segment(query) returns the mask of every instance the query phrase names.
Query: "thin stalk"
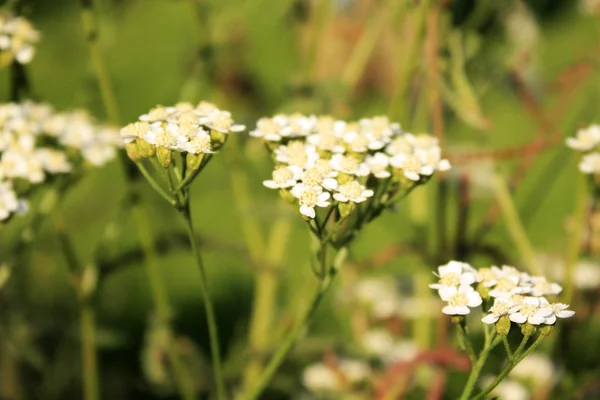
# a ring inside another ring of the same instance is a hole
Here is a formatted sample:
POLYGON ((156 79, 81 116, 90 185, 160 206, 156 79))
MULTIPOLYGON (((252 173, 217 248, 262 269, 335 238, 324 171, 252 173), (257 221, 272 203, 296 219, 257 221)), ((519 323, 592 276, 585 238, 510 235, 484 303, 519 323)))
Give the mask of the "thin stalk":
POLYGON ((470 359, 474 362, 477 358, 475 352, 466 332, 466 327, 460 322, 456 324, 459 333, 460 343, 461 347, 468 353, 470 359))
POLYGON ((99 387, 97 362, 96 339, 95 311, 90 301, 82 299, 80 307, 80 332, 82 343, 83 384, 84 400, 99 400, 99 387))
POLYGON ((166 347, 167 355, 173 371, 174 380, 182 399, 188 400, 192 400, 196 398, 193 378, 187 369, 174 344, 172 339, 171 322, 172 314, 171 305, 167 293, 163 284, 156 253, 153 242, 151 227, 146 213, 143 208, 142 204, 138 203, 133 205, 133 213, 136 223, 139 228, 140 238, 141 245, 145 256, 145 263, 146 273, 151 291, 152 298, 156 312, 161 324, 165 324, 166 328, 169 332, 169 342, 166 347))
POLYGON ((565 285, 565 302, 569 304, 573 296, 573 281, 575 268, 579 259, 581 250, 582 236, 582 232, 584 228, 586 211, 588 202, 588 193, 587 176, 579 173, 575 209, 573 215, 573 224, 572 229, 569 235, 566 263, 564 277, 565 275, 564 287, 565 285))
POLYGON ((501 383, 504 378, 512 371, 515 366, 535 350, 541 343, 546 336, 544 335, 539 335, 535 342, 525 351, 520 354, 518 349, 514 354, 515 358, 507 364, 505 368, 487 388, 473 398, 473 400, 483 399, 486 396, 501 383))
POLYGON ((226 394, 221 362, 219 337, 213 304, 209 292, 205 269, 199 248, 196 242, 190 211, 189 202, 189 196, 186 189, 184 196, 186 200, 180 212, 186 223, 186 228, 189 239, 190 245, 200 273, 200 277, 201 293, 208 326, 209 336, 213 369, 217 391, 217 399, 222 400, 226 399, 226 394))
POLYGON ((176 200, 174 199, 168 194, 165 191, 157 181, 156 181, 145 167, 141 161, 135 163, 142 174, 146 179, 153 189, 170 204, 174 206, 176 204, 176 200))
POLYGON ((472 392, 474 390, 480 375, 490 353, 493 349, 499 342, 501 339, 497 337, 494 339, 493 335, 489 335, 486 339, 483 349, 472 368, 470 373, 466 384, 461 395, 460 400, 469 400, 472 392))
POLYGON ((509 189, 506 182, 500 174, 496 173, 494 180, 494 189, 497 200, 505 219, 509 233, 514 244, 521 256, 530 273, 542 276, 542 272, 536 260, 534 249, 527 235, 519 216, 509 189))
POLYGON ((503 334, 502 339, 503 343, 507 354, 510 360, 512 360, 514 356, 511 349, 506 336, 504 335, 503 334))
MULTIPOLYGON (((320 280, 318 287, 313 295, 309 306, 300 318, 296 322, 293 328, 285 337, 281 345, 272 357, 259 379, 246 398, 248 400, 253 400, 258 399, 260 395, 265 389, 276 372, 296 342, 306 330, 311 321, 314 314, 331 285, 336 273, 336 268, 331 268, 326 276, 320 280)), ((320 269, 324 271, 328 268, 326 266, 327 258, 326 249, 328 245, 326 241, 322 240, 319 256, 320 269)))

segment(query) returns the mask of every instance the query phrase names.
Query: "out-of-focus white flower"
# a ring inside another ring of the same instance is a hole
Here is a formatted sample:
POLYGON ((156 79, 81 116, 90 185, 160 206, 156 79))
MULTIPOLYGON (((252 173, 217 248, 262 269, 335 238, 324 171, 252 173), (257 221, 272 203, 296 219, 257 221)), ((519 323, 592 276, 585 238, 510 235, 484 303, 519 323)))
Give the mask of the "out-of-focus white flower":
POLYGON ((574 282, 575 286, 581 290, 587 290, 594 289, 600 286, 600 265, 587 260, 581 260, 577 265, 574 272, 574 282))
POLYGON ((355 360, 346 359, 342 359, 339 363, 339 369, 342 374, 347 382, 353 385, 367 380, 371 373, 371 368, 365 363, 361 361, 355 360))
POLYGON ((410 361, 414 359, 420 352, 419 348, 413 341, 407 340, 399 340, 401 341, 396 341, 390 351, 383 356, 383 360, 387 363, 392 363, 406 361, 410 361))
POLYGON ((580 171, 587 174, 595 174, 600 173, 600 153, 595 152, 588 154, 584 155, 579 165, 580 171))
POLYGON ((600 0, 580 0, 579 3, 579 8, 582 13, 590 15, 597 15, 600 11, 600 0))
POLYGON ((449 304, 442 309, 442 313, 449 315, 466 315, 470 313, 470 308, 479 307, 482 303, 482 299, 479 293, 475 291, 472 286, 466 285, 457 286, 444 287, 439 290, 440 297, 449 304))
MULTIPOLYGON (((510 379, 504 379, 491 393, 491 395, 499 400, 530 400, 531 396, 526 387, 517 381, 510 379)), ((492 383, 495 377, 486 377, 482 379, 483 387, 486 387, 492 383)))
POLYGON ((303 383, 306 388, 313 392, 319 393, 324 392, 334 392, 339 390, 342 388, 342 384, 337 373, 323 363, 317 363, 307 366, 303 373, 303 383))
POLYGON ((359 162, 359 161, 356 157, 352 155, 334 154, 331 159, 330 164, 332 168, 336 171, 344 173, 350 175, 363 176, 367 176, 369 173, 369 169, 367 165, 359 162))
POLYGON ((532 277, 531 282, 533 285, 530 294, 537 297, 550 295, 554 295, 558 294, 562 291, 562 287, 556 283, 551 283, 547 281, 545 277, 532 277))
POLYGON ((368 331, 362 336, 360 341, 363 349, 370 355, 381 357, 385 355, 391 351, 395 343, 395 341, 391 334, 388 330, 379 328, 381 329, 372 329, 368 331))
POLYGON ((585 152, 593 150, 600 142, 600 126, 595 124, 586 128, 578 130, 575 137, 570 137, 566 139, 567 146, 573 149, 585 152))
POLYGON ((510 377, 524 381, 529 381, 533 383, 536 388, 542 387, 550 384, 554 380, 554 376, 556 372, 556 368, 548 356, 544 354, 534 352, 517 364, 510 374, 510 377))
POLYGON ((380 319, 386 319, 395 315, 398 310, 399 302, 399 294, 394 281, 390 279, 380 278, 370 278, 359 281, 353 289, 353 294, 359 303, 369 308, 374 317, 380 319))
POLYGON ((20 208, 19 201, 16 194, 13 189, 11 181, 0 181, 0 221, 6 220, 14 213, 18 212, 20 208))
POLYGON ((482 321, 487 324, 493 324, 497 322, 501 316, 508 315, 511 311, 515 305, 514 303, 507 299, 501 298, 495 298, 493 306, 489 309, 489 314, 482 318, 482 321))
POLYGON ((366 162, 369 168, 371 173, 377 178, 383 179, 391 177, 391 173, 388 169, 389 163, 389 157, 384 153, 378 152, 373 155, 366 158, 366 162))
POLYGON ((12 62, 15 61, 21 64, 27 64, 33 59, 35 52, 35 45, 39 39, 39 32, 35 30, 30 22, 26 18, 15 16, 9 13, 4 13, 0 15, 0 64, 4 66, 8 65, 12 62))

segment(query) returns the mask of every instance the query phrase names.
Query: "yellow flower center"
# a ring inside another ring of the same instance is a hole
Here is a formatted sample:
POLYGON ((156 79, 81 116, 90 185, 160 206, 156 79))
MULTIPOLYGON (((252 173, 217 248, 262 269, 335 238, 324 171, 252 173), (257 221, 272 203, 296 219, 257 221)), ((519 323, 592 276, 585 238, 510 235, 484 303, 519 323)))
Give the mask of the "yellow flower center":
POLYGON ((448 303, 450 306, 455 307, 460 307, 467 306, 468 304, 468 299, 466 295, 462 293, 456 293, 449 298, 448 303))
POLYGON ((460 275, 454 272, 450 272, 445 274, 440 277, 440 283, 445 286, 458 286, 460 283, 460 275))
POLYGON ((273 171, 273 180, 278 184, 282 184, 292 179, 293 179, 293 172, 289 169, 285 167, 280 167, 273 171))

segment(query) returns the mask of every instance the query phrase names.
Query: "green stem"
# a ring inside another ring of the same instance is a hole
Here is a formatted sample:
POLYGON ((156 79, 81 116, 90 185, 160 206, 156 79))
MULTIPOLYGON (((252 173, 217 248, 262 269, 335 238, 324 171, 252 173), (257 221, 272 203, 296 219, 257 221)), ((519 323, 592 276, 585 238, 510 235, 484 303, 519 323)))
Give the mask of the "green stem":
POLYGON ((536 260, 534 249, 527 235, 516 209, 514 202, 507 184, 501 175, 497 173, 494 178, 494 188, 497 200, 505 219, 510 236, 515 246, 521 255, 530 273, 541 275, 543 274, 536 260))
POLYGON ((180 356, 174 343, 173 333, 171 329, 171 322, 172 314, 170 302, 162 281, 157 256, 155 251, 151 229, 147 216, 141 204, 138 203, 133 205, 132 211, 140 234, 140 241, 145 257, 146 276, 148 277, 153 301, 156 312, 161 324, 164 324, 169 333, 169 337, 166 349, 175 382, 182 399, 188 400, 192 400, 196 398, 193 378, 187 369, 184 362, 180 356))
MULTIPOLYGON (((327 275, 320 281, 316 291, 313 295, 309 306, 302 316, 297 320, 294 326, 284 339, 281 345, 272 357, 259 379, 246 398, 248 400, 256 400, 266 388, 273 376, 280 366, 296 342, 306 330, 314 314, 325 295, 329 289, 334 278, 337 268, 330 268, 327 275)), ((321 270, 326 270, 325 262, 327 258, 325 249, 328 243, 322 240, 319 260, 321 264, 321 270)))
POLYGON ((506 336, 504 335, 503 334, 502 339, 503 343, 507 354, 510 360, 512 360, 514 356, 511 349, 506 336))
POLYGON ((469 400, 471 394, 475 388, 480 375, 490 353, 499 343, 501 339, 497 336, 494 340, 494 335, 490 335, 485 342, 484 347, 481 353, 472 368, 470 373, 466 384, 461 395, 460 400, 469 400))
POLYGON ((176 200, 172 198, 169 194, 167 194, 158 182, 153 178, 149 172, 145 167, 141 161, 135 162, 142 174, 146 179, 154 190, 170 204, 174 206, 176 205, 176 200))
POLYGON ((526 335, 521 343, 523 346, 519 346, 519 348, 514 354, 513 360, 508 362, 508 363, 504 369, 488 387, 472 399, 475 400, 482 399, 486 396, 501 383, 504 378, 510 373, 515 366, 535 350, 541 343, 546 336, 541 334, 540 334, 536 340, 526 351, 522 352, 525 344, 530 337, 526 335))
POLYGON ((198 245, 197 245, 190 212, 189 201, 189 196, 186 190, 184 196, 186 200, 180 212, 186 223, 186 229, 188 234, 190 245, 200 273, 200 277, 201 293, 207 320, 209 335, 210 347, 212 359, 213 369, 217 391, 217 399, 222 400, 226 399, 226 394, 221 362, 219 337, 213 304, 209 292, 205 269, 198 245))
POLYGON ((120 117, 116 99, 107 69, 102 55, 98 41, 98 31, 93 8, 93 0, 80 0, 81 6, 81 18, 85 36, 87 41, 91 59, 95 73, 100 89, 101 96, 109 119, 114 123, 118 125, 120 121, 120 117))
POLYGON ((574 223, 569 236, 565 270, 564 293, 564 300, 567 304, 571 302, 573 295, 573 284, 574 272, 580 255, 582 239, 582 232, 584 228, 586 211, 588 198, 588 193, 587 176, 584 174, 579 174, 576 201, 574 213, 572 218, 574 223))
POLYGON ((456 324, 458 331, 460 335, 460 343, 462 348, 467 351, 468 355, 472 362, 476 362, 477 357, 470 341, 468 337, 468 335, 466 331, 466 327, 463 325, 464 324, 460 322, 456 324))
POLYGON ((89 300, 80 299, 80 331, 82 343, 83 384, 84 400, 99 400, 99 388, 97 364, 95 314, 94 309, 89 300))

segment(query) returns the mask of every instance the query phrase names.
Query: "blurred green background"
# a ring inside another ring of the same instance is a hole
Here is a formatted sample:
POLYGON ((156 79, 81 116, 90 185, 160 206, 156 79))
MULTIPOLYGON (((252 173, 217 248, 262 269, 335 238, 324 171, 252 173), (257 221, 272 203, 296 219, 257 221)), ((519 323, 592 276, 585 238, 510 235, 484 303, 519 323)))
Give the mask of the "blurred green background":
MULTIPOLYGON (((495 198, 489 180, 495 166, 508 178, 518 176, 513 195, 529 237, 550 276, 561 276, 578 178, 577 155, 563 146, 563 138, 600 117, 599 31, 598 16, 582 7, 583 2, 546 0, 508 1, 280 0, 96 0, 100 46, 111 76, 123 124, 130 122, 156 104, 171 105, 180 100, 212 101, 252 129, 257 119, 278 112, 331 113, 342 119, 387 114, 409 131, 439 133, 431 107, 437 94, 442 103, 444 150, 455 166, 441 184, 438 178, 368 227, 352 247, 352 259, 359 264, 397 244, 410 244, 420 251, 396 251, 370 274, 396 274, 401 277, 428 276, 437 265, 455 257, 478 263, 522 263, 501 216, 490 220, 489 233, 481 239, 478 230, 495 198), (439 10, 436 67, 428 50, 428 19, 432 8, 439 10), (467 178, 471 193, 468 205, 460 201, 460 182, 467 178), (456 229, 461 210, 469 213, 464 233, 456 229)), ((301 220, 261 183, 271 172, 266 152, 243 133, 233 139, 192 186, 192 213, 203 248, 218 315, 229 380, 235 382, 249 356, 245 343, 256 266, 251 263, 239 220, 245 212, 259 217, 264 233, 278 214, 293 220, 293 230, 279 274, 281 304, 298 303, 313 280, 308 263, 308 236, 301 220), (251 207, 239 207, 232 189, 232 171, 241 170, 252 195, 251 207)), ((0 310, 3 334, 11 337, 17 352, 13 399, 79 399, 79 364, 76 300, 51 226, 45 222, 29 246, 28 262, 17 266, 0 310)), ((117 238, 102 259, 105 271, 97 295, 100 358, 103 399, 175 398, 175 394, 144 377, 143 356, 153 309, 132 218, 126 214, 107 232, 117 238)), ((62 0, 22 0, 22 11, 42 34, 34 60, 27 69, 35 97, 60 109, 87 108, 100 119, 106 118, 82 28, 79 2, 62 0)), ((195 267, 178 216, 144 185, 143 205, 151 215, 152 232, 160 246, 162 275, 175 309, 175 330, 187 339, 199 376, 208 376, 206 331, 195 267)), ((124 178, 117 162, 90 173, 60 202, 81 259, 91 263, 93 251, 114 216, 124 193, 124 178)), ((269 398, 286 398, 299 390, 300 363, 319 357, 321 348, 341 344, 349 337, 348 311, 331 304, 332 295, 314 323, 311 340, 300 346, 285 366, 269 398)), ((570 353, 562 360, 575 377, 597 368, 600 324, 588 322, 585 328, 562 338, 570 353), (583 338, 586 348, 567 347, 583 338)), ((0 96, 8 97, 9 72, 0 71, 0 96)), ((16 222, 8 232, 16 238, 25 223, 16 222)), ((282 307, 277 319, 291 318, 282 307)))

